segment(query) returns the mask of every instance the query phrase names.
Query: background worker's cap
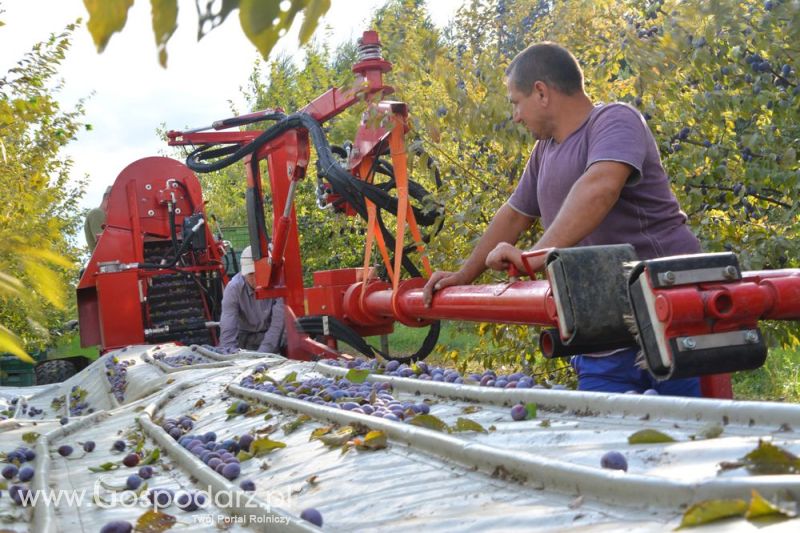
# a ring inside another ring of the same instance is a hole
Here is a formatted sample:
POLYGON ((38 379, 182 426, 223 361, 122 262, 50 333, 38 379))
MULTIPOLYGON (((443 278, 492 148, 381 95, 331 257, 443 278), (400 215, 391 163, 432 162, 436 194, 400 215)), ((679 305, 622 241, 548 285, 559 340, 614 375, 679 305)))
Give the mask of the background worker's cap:
POLYGON ((255 271, 251 247, 247 246, 241 253, 240 262, 240 270, 242 277, 252 273, 255 271))

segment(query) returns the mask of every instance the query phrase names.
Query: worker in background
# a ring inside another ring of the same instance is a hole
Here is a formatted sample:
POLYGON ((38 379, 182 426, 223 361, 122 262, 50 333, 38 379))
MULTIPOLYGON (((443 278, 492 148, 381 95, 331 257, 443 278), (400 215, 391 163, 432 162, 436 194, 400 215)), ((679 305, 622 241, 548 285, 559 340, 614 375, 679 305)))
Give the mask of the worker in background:
MULTIPOLYGON (((516 189, 507 202, 498 210, 470 256, 457 272, 435 272, 424 287, 423 300, 429 306, 434 292, 449 286, 470 284, 487 268, 504 271, 512 264, 524 273, 520 250, 514 246, 522 232, 541 219, 544 231, 532 249, 630 243, 640 259, 700 252, 700 242, 686 225, 687 217, 680 209, 660 160, 657 144, 642 115, 633 107, 619 103, 594 105, 584 91, 583 74, 577 60, 568 50, 554 43, 545 42, 530 46, 516 56, 505 71, 507 91, 513 110, 513 120, 526 126, 538 140, 516 189)), ((611 392, 643 391, 652 387, 664 395, 700 396, 699 380, 695 378, 658 382, 636 364, 639 347, 575 356, 571 363, 578 373, 578 389, 611 392)), ((544 255, 528 261, 535 271, 544 270, 544 255)))
POLYGON ((255 299, 255 271, 251 248, 249 245, 242 252, 240 260, 241 270, 230 281, 224 289, 220 322, 220 347, 229 352, 243 349, 269 353, 279 353, 284 341, 284 305, 282 299, 255 299))
POLYGON ((85 240, 90 251, 94 250, 97 244, 98 236, 103 232, 107 214, 108 200, 112 187, 108 186, 105 191, 100 206, 90 209, 86 215, 84 224, 85 240))

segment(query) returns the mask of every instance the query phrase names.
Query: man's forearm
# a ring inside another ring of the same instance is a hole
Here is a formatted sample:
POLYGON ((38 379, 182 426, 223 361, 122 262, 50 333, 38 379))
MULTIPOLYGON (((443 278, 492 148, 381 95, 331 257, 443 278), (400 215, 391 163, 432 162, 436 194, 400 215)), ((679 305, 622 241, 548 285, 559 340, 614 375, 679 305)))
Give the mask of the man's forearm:
POLYGON ((499 243, 504 242, 515 244, 519 238, 520 234, 531 226, 535 219, 523 215, 512 208, 508 204, 504 204, 497 212, 472 252, 460 270, 468 279, 468 283, 474 281, 486 268, 486 257, 499 243))

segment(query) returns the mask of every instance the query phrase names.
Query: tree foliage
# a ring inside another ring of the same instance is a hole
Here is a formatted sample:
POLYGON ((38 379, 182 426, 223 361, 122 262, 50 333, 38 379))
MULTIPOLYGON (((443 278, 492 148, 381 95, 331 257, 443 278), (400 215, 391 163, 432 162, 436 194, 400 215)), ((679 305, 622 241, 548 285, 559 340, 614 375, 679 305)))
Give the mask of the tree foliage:
POLYGON ((26 359, 26 352, 45 342, 49 330, 61 323, 72 303, 69 282, 75 278, 78 252, 68 235, 74 235, 79 223, 78 201, 83 193, 84 183, 70 179, 71 162, 61 154, 62 148, 75 137, 81 127, 82 103, 70 111, 62 110, 55 97, 60 87, 57 70, 68 48, 74 27, 70 25, 65 32, 39 44, 0 79, 0 188, 3 192, 3 209, 0 213, 0 351, 8 351, 26 359))
MULTIPOLYGON (((330 9, 330 0, 195 0, 198 17, 198 40, 223 23, 232 12, 238 10, 241 28, 243 32, 265 59, 279 39, 288 31, 299 14, 304 14, 299 34, 300 45, 305 44, 313 34, 320 19, 330 9)), ((87 26, 99 53, 102 53, 114 33, 122 31, 126 24, 128 12, 135 0, 83 0, 90 17, 87 26)), ((151 0, 152 27, 161 67, 167 67, 167 44, 177 28, 178 12, 178 0, 151 0)))

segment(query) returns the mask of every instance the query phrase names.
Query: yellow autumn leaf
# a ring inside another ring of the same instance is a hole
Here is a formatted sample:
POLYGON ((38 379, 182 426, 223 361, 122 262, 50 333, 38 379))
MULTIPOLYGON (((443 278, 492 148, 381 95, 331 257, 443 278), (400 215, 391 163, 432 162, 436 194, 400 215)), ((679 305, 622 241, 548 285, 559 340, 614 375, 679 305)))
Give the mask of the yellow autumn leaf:
POLYGON ((35 362, 27 352, 25 352, 24 347, 20 339, 9 330, 0 324, 0 352, 6 352, 14 355, 24 361, 31 364, 35 364, 35 362))
POLYGON ((124 28, 127 20, 127 15, 129 8, 133 5, 133 0, 84 0, 84 4, 90 16, 87 27, 99 52, 103 52, 113 33, 120 31, 124 28))

